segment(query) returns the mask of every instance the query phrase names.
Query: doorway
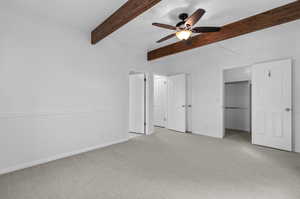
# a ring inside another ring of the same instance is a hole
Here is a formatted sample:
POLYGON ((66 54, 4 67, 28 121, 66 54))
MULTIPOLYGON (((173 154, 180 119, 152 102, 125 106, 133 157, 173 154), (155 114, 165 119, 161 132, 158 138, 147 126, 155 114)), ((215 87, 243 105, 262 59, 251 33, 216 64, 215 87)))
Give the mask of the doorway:
POLYGON ((251 108, 251 101, 252 95, 251 91, 252 87, 251 82, 251 67, 241 67, 232 69, 224 70, 223 74, 224 78, 223 86, 224 90, 224 101, 223 99, 224 108, 223 112, 224 118, 224 138, 232 139, 246 142, 251 143, 251 108))
POLYGON ((187 108, 192 106, 187 106, 187 74, 176 74, 178 75, 163 76, 155 75, 154 78, 154 126, 160 127, 167 128, 174 131, 186 133, 187 129, 187 108))

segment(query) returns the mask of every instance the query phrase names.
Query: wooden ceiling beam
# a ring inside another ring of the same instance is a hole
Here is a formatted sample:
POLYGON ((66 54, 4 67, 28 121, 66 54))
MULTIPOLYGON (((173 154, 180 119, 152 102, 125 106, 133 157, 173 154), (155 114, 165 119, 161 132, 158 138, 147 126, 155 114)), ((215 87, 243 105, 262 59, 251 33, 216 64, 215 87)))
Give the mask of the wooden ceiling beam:
POLYGON ((161 1, 162 0, 128 0, 126 3, 107 19, 95 29, 92 31, 91 36, 91 44, 95 44, 109 35, 141 14, 155 5, 161 1))
POLYGON ((182 41, 153 50, 148 53, 148 61, 154 60, 162 57, 167 56, 189 50, 210 44, 221 41, 236 37, 264 29, 268 28, 300 19, 300 1, 298 1, 273 9, 268 11, 245 19, 223 26, 221 32, 201 34, 197 36, 191 38, 191 45, 187 45, 186 42, 182 42, 182 41))

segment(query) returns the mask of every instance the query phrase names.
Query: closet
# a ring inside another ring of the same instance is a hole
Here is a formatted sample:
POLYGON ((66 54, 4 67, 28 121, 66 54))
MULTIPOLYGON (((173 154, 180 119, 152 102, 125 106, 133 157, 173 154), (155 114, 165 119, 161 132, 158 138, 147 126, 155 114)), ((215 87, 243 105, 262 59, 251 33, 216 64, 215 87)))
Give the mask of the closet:
MULTIPOLYGON (((252 92, 251 94, 252 86, 251 82, 252 80, 252 71, 250 66, 248 67, 241 67, 230 69, 224 70, 223 74, 224 76, 224 98, 223 102, 224 108, 224 118, 225 136, 230 135, 236 135, 240 133, 249 133, 251 132, 251 98, 252 92)), ((250 138, 249 134, 247 134, 247 138, 251 139, 250 138)))

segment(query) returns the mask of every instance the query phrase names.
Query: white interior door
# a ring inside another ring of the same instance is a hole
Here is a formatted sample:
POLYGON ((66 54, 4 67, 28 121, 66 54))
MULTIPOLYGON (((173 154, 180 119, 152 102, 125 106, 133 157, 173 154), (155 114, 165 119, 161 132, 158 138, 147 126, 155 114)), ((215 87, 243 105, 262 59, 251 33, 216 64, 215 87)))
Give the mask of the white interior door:
POLYGON ((292 150, 292 67, 291 60, 283 60, 279 61, 259 64, 253 66, 253 109, 252 120, 253 124, 252 133, 252 143, 255 144, 290 151, 292 150))
POLYGON ((145 75, 143 74, 134 74, 129 76, 129 126, 129 130, 130 132, 139 133, 143 134, 145 130, 145 83, 144 78, 145 80, 145 75))
POLYGON ((180 74, 182 75, 170 76, 168 79, 168 125, 167 125, 169 129, 175 130, 181 132, 186 132, 186 75, 184 74, 180 74))
POLYGON ((167 111, 167 78, 163 76, 155 76, 154 79, 154 124, 155 126, 166 127, 167 111))

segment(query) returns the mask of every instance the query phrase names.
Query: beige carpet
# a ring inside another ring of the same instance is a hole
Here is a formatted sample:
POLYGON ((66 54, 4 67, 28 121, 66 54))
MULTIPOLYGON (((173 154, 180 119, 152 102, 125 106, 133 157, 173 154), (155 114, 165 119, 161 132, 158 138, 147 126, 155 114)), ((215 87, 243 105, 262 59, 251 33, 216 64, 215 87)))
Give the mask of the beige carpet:
POLYGON ((225 137, 225 139, 229 139, 234 140, 240 142, 252 143, 251 142, 251 133, 235 130, 226 130, 225 137))
POLYGON ((240 141, 236 136, 228 137, 224 140, 188 134, 183 134, 172 132, 158 128, 155 134, 147 137, 141 136, 132 139, 128 142, 65 159, 5 175, 0 176, 0 199, 119 199, 255 199, 300 199, 300 155, 251 145, 247 142, 240 141))

